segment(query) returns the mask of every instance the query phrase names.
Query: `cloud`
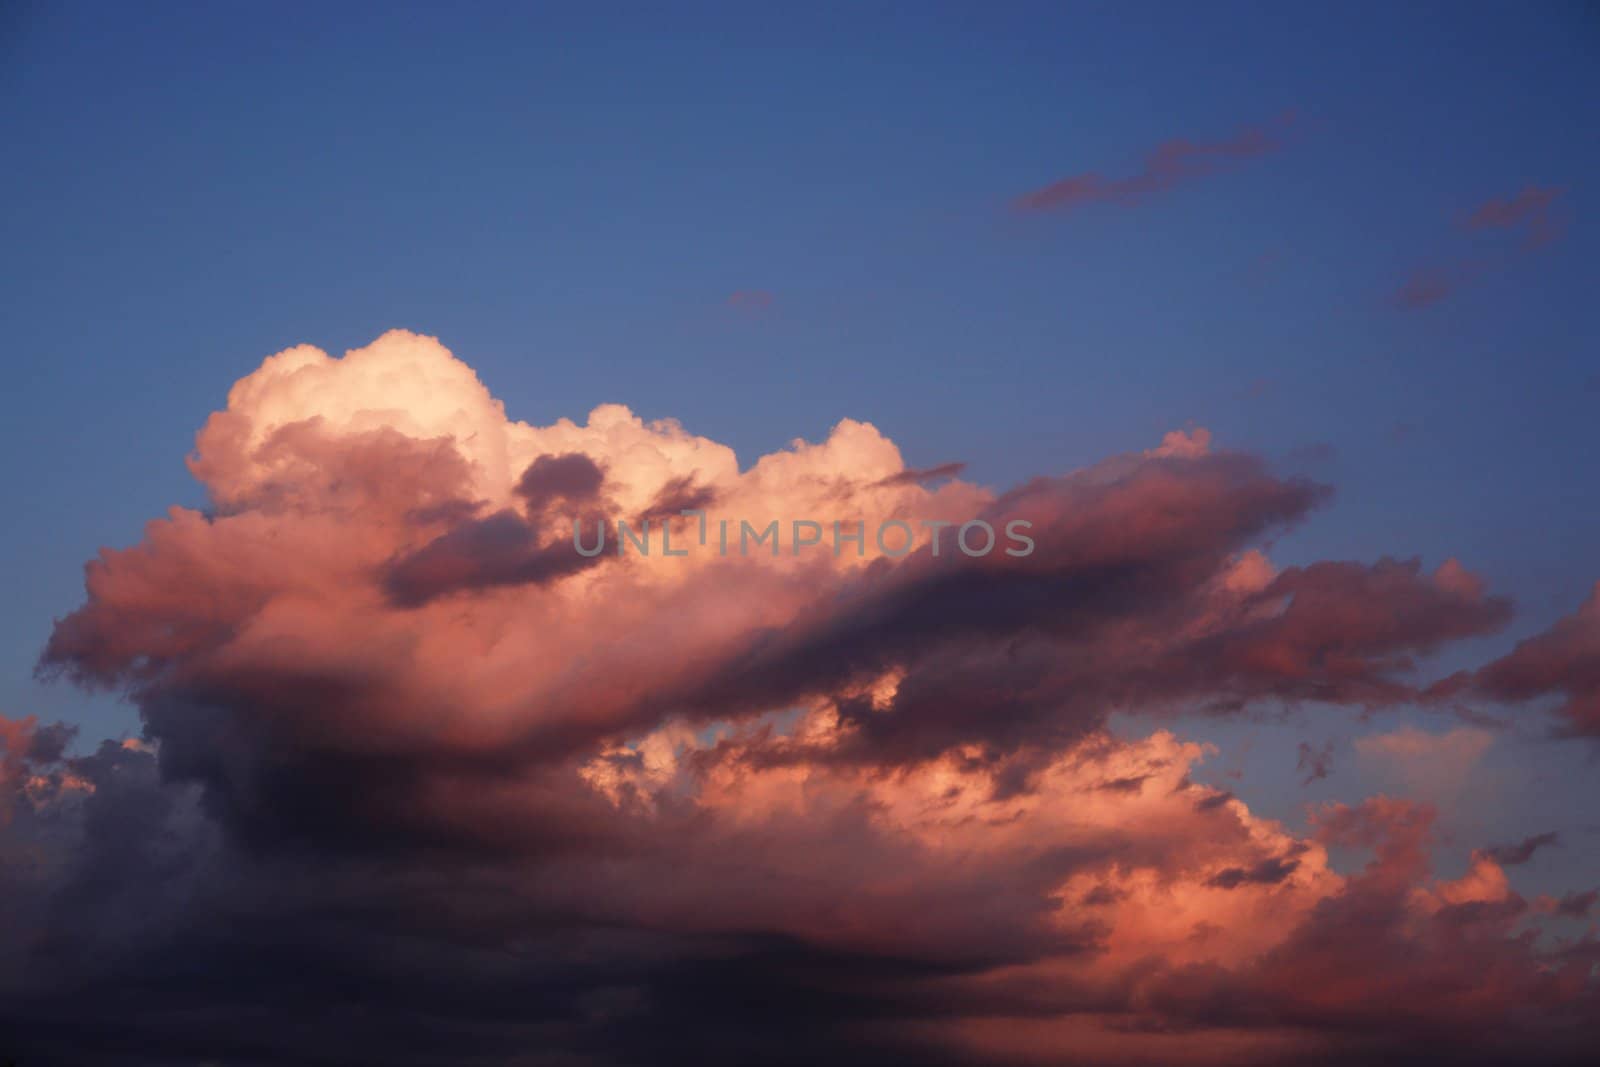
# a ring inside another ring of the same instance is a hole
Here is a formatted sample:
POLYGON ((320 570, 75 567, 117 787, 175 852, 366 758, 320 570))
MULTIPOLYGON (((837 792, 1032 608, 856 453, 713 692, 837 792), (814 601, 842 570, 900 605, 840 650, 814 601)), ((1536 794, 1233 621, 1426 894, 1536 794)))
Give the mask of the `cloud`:
POLYGON ((1547 630, 1518 644, 1512 652, 1480 669, 1470 679, 1471 691, 1497 701, 1522 703, 1549 696, 1561 699, 1555 711, 1564 720, 1563 731, 1577 736, 1600 737, 1600 582, 1576 612, 1558 621, 1547 630))
POLYGON ((24 795, 50 783, 36 775, 36 767, 57 763, 77 732, 76 728, 60 723, 41 726, 33 715, 14 720, 0 714, 0 827, 10 823, 14 801, 19 794, 24 795))
MULTIPOLYGON (((1525 253, 1552 243, 1564 233, 1568 219, 1557 210, 1565 187, 1540 187, 1530 185, 1514 196, 1485 202, 1462 219, 1462 228, 1489 238, 1501 233, 1520 237, 1520 252, 1525 253)), ((1503 267, 1516 255, 1503 253, 1490 259, 1483 256, 1457 257, 1445 263, 1417 269, 1390 297, 1390 302, 1402 310, 1421 310, 1441 303, 1492 267, 1503 267)))
POLYGON ((965 462, 951 462, 927 468, 909 469, 889 476, 877 484, 887 486, 913 483, 922 483, 940 479, 957 477, 966 469, 965 462))
POLYGON ((1565 227, 1565 221, 1553 210, 1566 191, 1564 187, 1543 187, 1530 185, 1511 197, 1489 200, 1467 215, 1463 223, 1470 230, 1506 230, 1518 233, 1528 248, 1535 248, 1552 242, 1560 237, 1565 227))
POLYGON ((1461 726, 1436 735, 1410 726, 1387 734, 1370 735, 1355 739, 1356 752, 1407 788, 1427 797, 1447 799, 1456 795, 1465 787, 1472 772, 1494 742, 1495 733, 1479 727, 1461 726))
POLYGON ((1418 269, 1393 295, 1392 300, 1397 306, 1405 310, 1418 310, 1432 306, 1444 300, 1456 291, 1466 278, 1467 272, 1458 267, 1418 269))
POLYGON ((524 499, 530 509, 541 509, 558 501, 574 504, 586 504, 597 498, 604 481, 604 472, 592 459, 580 452, 560 455, 543 455, 534 460, 523 473, 515 488, 516 494, 524 499))
POLYGON ((1326 779, 1331 771, 1333 752, 1333 743, 1331 740, 1316 748, 1306 741, 1298 744, 1296 769, 1306 775, 1302 784, 1309 785, 1315 781, 1326 779))
MULTIPOLYGON (((1345 715, 1420 699, 1419 657, 1505 625, 1510 606, 1458 563, 1320 561, 1279 569, 1266 550, 1328 498, 1328 489, 1216 446, 1204 430, 1171 433, 1156 447, 997 490, 907 467, 893 442, 858 420, 743 465, 725 445, 612 404, 544 427, 519 422, 436 340, 396 331, 337 359, 305 346, 276 355, 239 383, 198 435, 190 466, 212 497, 205 512, 177 507, 86 567, 84 603, 54 626, 41 670, 125 694, 140 711, 144 737, 71 756, 64 728, 0 719, 0 1027, 24 1062, 519 1062, 867 1063, 1236 1062, 1241 1047, 1268 1063, 1413 1050, 1493 1049, 1549 1058, 1595 1036, 1589 948, 1540 944, 1514 926, 1526 910, 1490 853, 1468 878, 1442 882, 1429 869, 1432 809, 1393 799, 1322 809, 1311 834, 1298 834, 1192 778, 1211 750, 1160 727, 1174 713, 1237 714, 1285 703, 1345 715), (864 536, 859 549, 718 555, 716 521, 726 517, 849 523, 897 518, 916 530, 915 550, 898 556, 864 536), (651 519, 658 549, 578 556, 562 526, 567 513, 651 519), (969 557, 925 524, 1028 521, 1034 553, 969 557), (1329 845, 1372 850, 1370 867, 1348 877, 1329 866, 1329 845), (709 542, 679 509, 706 506, 709 542), (661 522, 690 554, 662 555, 661 522), (1113 735, 1114 712, 1143 728, 1113 735)), ((1403 761, 1472 744, 1390 737, 1367 747, 1403 761)))
POLYGON ((1554 832, 1547 832, 1526 838, 1516 844, 1496 846, 1482 850, 1482 853, 1501 867, 1519 865, 1529 862, 1538 849, 1558 843, 1558 834, 1554 832))
POLYGON ((1121 178, 1107 178, 1095 172, 1084 172, 1067 177, 1016 198, 1012 203, 1013 210, 1024 213, 1069 211, 1095 203, 1133 203, 1199 177, 1209 175, 1228 166, 1278 150, 1297 120, 1291 112, 1265 125, 1245 127, 1228 139, 1209 142, 1175 139, 1161 143, 1144 157, 1137 172, 1121 178))
POLYGON ((1596 903, 1600 898, 1600 890, 1592 889, 1587 891, 1566 893, 1559 898, 1543 897, 1534 903, 1542 911, 1562 918, 1587 919, 1593 911, 1596 903))
POLYGON ((538 532, 522 517, 506 509, 485 518, 462 523, 417 550, 404 555, 389 564, 385 578, 386 591, 397 604, 416 607, 445 594, 496 587, 544 584, 575 573, 599 562, 601 557, 586 557, 574 551, 570 538, 560 537, 541 542, 538 532))
POLYGON ((1207 880, 1206 885, 1226 889, 1234 889, 1244 885, 1274 885, 1282 882, 1299 868, 1299 860, 1291 857, 1275 857, 1264 860, 1250 868, 1232 867, 1220 871, 1207 880))
POLYGON ((619 732, 647 730, 671 717, 738 718, 816 700, 836 701, 851 731, 841 756, 914 761, 972 742, 994 753, 1077 738, 1112 709, 1316 699, 1382 705, 1407 697, 1408 653, 1500 626, 1504 602, 1393 561, 1289 569, 1261 588, 1238 584, 1236 563, 1252 544, 1303 519, 1327 494, 1312 482, 1275 478, 1257 458, 1211 451, 1207 433, 1170 434, 1159 448, 995 494, 956 479, 930 491, 870 425, 843 421, 823 445, 800 444, 741 471, 730 450, 666 422, 647 425, 618 406, 597 407, 584 426, 565 421, 542 429, 511 421, 466 368, 429 339, 394 333, 337 361, 302 347, 272 358, 232 391, 229 409, 208 420, 191 463, 217 501, 214 516, 177 509, 133 549, 107 552, 90 567, 87 604, 57 625, 44 665, 89 682, 137 688, 153 729, 187 773, 271 819, 237 757, 216 759, 217 733, 268 734, 309 757, 328 747, 423 761, 443 750, 485 764, 559 758, 619 732), (1027 559, 971 558, 928 542, 898 561, 871 543, 860 552, 789 554, 767 564, 700 553, 686 560, 576 554, 535 503, 548 499, 629 517, 685 501, 714 501, 724 515, 850 523, 860 520, 1030 522, 1039 549, 1027 559), (899 683, 881 714, 861 715, 851 694, 894 673, 899 683), (313 723, 274 710, 284 701, 314 699, 326 709, 313 723))

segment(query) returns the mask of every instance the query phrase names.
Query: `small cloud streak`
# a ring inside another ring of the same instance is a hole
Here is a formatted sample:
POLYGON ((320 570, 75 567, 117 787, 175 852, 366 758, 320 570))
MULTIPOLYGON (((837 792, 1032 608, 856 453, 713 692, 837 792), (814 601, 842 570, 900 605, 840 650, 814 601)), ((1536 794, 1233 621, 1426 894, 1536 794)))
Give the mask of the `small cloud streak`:
POLYGON ((957 477, 966 469, 966 463, 959 461, 942 464, 927 468, 910 468, 887 477, 874 484, 877 488, 916 484, 957 477))
MULTIPOLYGON (((1480 669, 1468 680, 1458 681, 1454 689, 1466 685, 1479 695, 1505 703, 1522 703, 1551 696, 1562 699, 1555 712, 1563 721, 1562 733, 1600 739, 1600 582, 1596 583, 1586 601, 1572 614, 1561 619, 1548 629, 1519 643, 1512 652, 1480 669)), ((1450 692, 1441 684, 1441 695, 1450 692)))
POLYGON ((1532 836, 1514 844, 1500 845, 1481 850, 1481 855, 1486 856, 1502 867, 1520 865, 1529 862, 1537 851, 1544 847, 1559 843, 1559 835, 1553 831, 1532 836))
POLYGON ((1423 795, 1439 799, 1449 799, 1465 787, 1467 779, 1495 740, 1494 734, 1488 730, 1464 725, 1439 735, 1410 727, 1389 733, 1358 738, 1354 745, 1360 757, 1377 765, 1395 779, 1423 795))
MULTIPOLYGON (((1524 253, 1549 245, 1563 236, 1568 219, 1556 210, 1566 191, 1565 187, 1529 185, 1513 196, 1488 200, 1468 213, 1460 222, 1464 230, 1482 235, 1508 234, 1520 237, 1519 248, 1524 253)), ((1390 302, 1403 311, 1418 311, 1437 305, 1453 295, 1484 270, 1482 260, 1464 258, 1442 265, 1418 268, 1390 296, 1390 302)))
POLYGON ((727 300, 727 304, 732 307, 756 310, 770 308, 774 302, 774 296, 771 292, 764 290, 742 290, 732 293, 727 300))
POLYGON ((1525 248, 1533 249, 1552 243, 1564 233, 1566 220, 1556 215, 1552 209, 1567 191, 1563 186, 1542 187, 1530 184, 1514 196, 1489 200, 1470 213, 1463 222, 1469 230, 1508 230, 1522 233, 1525 248))
POLYGON ((1306 773, 1302 785, 1309 785, 1315 781, 1326 779, 1330 775, 1333 752, 1333 743, 1331 740, 1319 746, 1313 746, 1305 741, 1298 744, 1297 770, 1306 773))
POLYGON ((1162 142, 1144 156, 1139 171, 1121 178, 1108 178, 1095 171, 1073 174, 1013 199, 1012 208, 1019 213, 1066 212, 1094 203, 1135 203, 1155 193, 1165 192, 1182 183, 1217 172, 1227 166, 1274 152, 1284 146, 1286 133, 1296 124, 1295 113, 1288 112, 1268 124, 1243 128, 1232 137, 1219 141, 1207 142, 1179 138, 1162 142))
POLYGON ((1455 268, 1424 268, 1416 271, 1392 296, 1393 304, 1405 310, 1419 310, 1438 304, 1456 291, 1462 279, 1461 272, 1455 268))

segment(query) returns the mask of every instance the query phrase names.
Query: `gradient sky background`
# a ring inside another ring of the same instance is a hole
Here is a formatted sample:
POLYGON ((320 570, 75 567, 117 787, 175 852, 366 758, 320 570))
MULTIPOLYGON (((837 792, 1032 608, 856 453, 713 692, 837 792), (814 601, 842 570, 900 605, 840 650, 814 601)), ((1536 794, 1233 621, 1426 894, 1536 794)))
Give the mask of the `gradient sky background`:
MULTIPOLYGON (((51 621, 82 601, 82 563, 104 545, 128 545, 165 505, 205 503, 182 463, 200 423, 265 355, 304 341, 336 353, 398 326, 437 336, 470 363, 515 417, 541 424, 614 400, 734 446, 744 462, 851 417, 873 422, 919 466, 966 460, 969 478, 996 487, 1149 445, 1188 424, 1336 486, 1337 502, 1273 551, 1277 562, 1422 554, 1428 569, 1454 555, 1519 606, 1506 632, 1453 649, 1437 673, 1496 655, 1576 609, 1600 574, 1595 415, 1600 400, 1595 203, 1600 165, 1600 16, 1593 4, 1501 5, 942 5, 781 12, 769 5, 524 11, 511 6, 8 5, 0 17, 0 250, 7 351, 0 465, 15 497, 0 552, 11 563, 0 621, 0 710, 82 723, 81 746, 138 728, 133 709, 31 676, 51 621), (1281 122, 1282 145, 1131 201, 1029 213, 1015 200, 1070 175, 1131 176, 1163 141, 1222 142, 1281 122), (1546 245, 1462 224, 1476 208, 1531 187, 1560 188, 1546 245), (1426 270, 1461 272, 1450 293, 1422 308, 1396 299, 1407 280, 1426 270)), ((1465 844, 1559 830, 1567 843, 1525 872, 1533 891, 1594 876, 1593 746, 1542 742, 1532 731, 1499 744, 1447 817, 1465 844)), ((1253 808, 1299 825, 1304 804, 1386 784, 1351 748, 1354 736, 1407 723, 1449 729, 1437 713, 1324 722, 1299 712, 1288 724, 1220 722, 1193 730, 1221 747, 1209 770, 1239 769, 1253 808), (1331 777, 1302 786, 1297 743, 1334 741, 1331 777)))

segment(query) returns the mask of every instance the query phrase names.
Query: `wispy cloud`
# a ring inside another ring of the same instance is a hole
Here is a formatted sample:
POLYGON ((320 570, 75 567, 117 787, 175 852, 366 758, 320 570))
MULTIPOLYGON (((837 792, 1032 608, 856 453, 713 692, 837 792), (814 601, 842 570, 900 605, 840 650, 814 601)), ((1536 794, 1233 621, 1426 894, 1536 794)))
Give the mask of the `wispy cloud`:
POLYGON ((1564 233, 1568 220, 1560 210, 1565 187, 1529 185, 1513 196, 1488 200, 1461 218, 1460 228, 1489 242, 1484 254, 1472 257, 1462 256, 1446 262, 1416 269, 1390 296, 1390 303, 1403 310, 1414 311, 1435 306, 1453 295, 1490 266, 1503 266, 1520 255, 1551 244, 1564 233), (1504 239, 1507 235, 1517 239, 1515 251, 1505 249, 1504 239), (1498 254, 1493 243, 1497 234, 1499 238, 1498 254))
POLYGON ((1013 199, 1012 209, 1025 213, 1070 211, 1094 203, 1132 203, 1232 165, 1276 151, 1284 145, 1287 133, 1296 123, 1295 113, 1288 112, 1268 124, 1245 127, 1229 138, 1218 141, 1201 141, 1179 138, 1162 142, 1144 156, 1138 169, 1131 174, 1113 179, 1092 171, 1073 174, 1013 199))
POLYGON ((1305 774, 1302 784, 1309 785, 1315 781, 1326 779, 1331 771, 1334 743, 1330 740, 1318 747, 1306 742, 1298 743, 1297 770, 1305 774))
POLYGON ((774 296, 770 291, 762 290, 742 290, 731 293, 726 302, 729 306, 748 309, 764 309, 772 306, 774 302, 774 296))
POLYGON ((1471 230, 1508 230, 1522 234, 1526 248, 1536 248, 1550 243, 1559 238, 1564 231, 1567 220, 1554 209, 1567 190, 1559 186, 1544 187, 1529 185, 1514 196, 1489 200, 1470 213, 1463 222, 1471 230))
POLYGON ((1409 726, 1390 733, 1358 738, 1355 743, 1356 752, 1397 782, 1425 797, 1438 800, 1452 799, 1466 786, 1467 780, 1495 740, 1493 732, 1476 727, 1462 726, 1437 735, 1409 726))
POLYGON ((1418 268, 1392 296, 1393 303, 1404 310, 1419 310, 1439 303, 1454 293, 1466 276, 1459 267, 1418 268))
POLYGON ((1487 856, 1502 866, 1514 866, 1528 863, 1538 850, 1559 843, 1559 835, 1555 832, 1546 832, 1526 838, 1517 843, 1494 846, 1480 850, 1483 855, 1487 856))

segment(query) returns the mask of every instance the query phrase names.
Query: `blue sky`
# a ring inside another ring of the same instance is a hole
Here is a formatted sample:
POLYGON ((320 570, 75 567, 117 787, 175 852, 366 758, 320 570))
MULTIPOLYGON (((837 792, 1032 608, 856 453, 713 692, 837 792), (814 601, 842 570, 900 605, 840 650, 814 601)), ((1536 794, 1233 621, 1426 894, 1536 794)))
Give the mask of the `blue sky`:
MULTIPOLYGON (((131 709, 31 677, 51 620, 81 601, 81 564, 103 545, 128 545, 167 505, 203 503, 182 462, 202 421, 265 355, 303 341, 337 353, 397 326, 436 335, 469 362, 515 417, 542 424, 614 400, 733 445, 745 462, 849 416, 875 422, 917 466, 966 460, 971 477, 997 487, 1156 443, 1167 429, 1201 424, 1224 446, 1256 450, 1338 487, 1336 504, 1278 549, 1278 560, 1456 556, 1520 605, 1510 631, 1459 655, 1493 654, 1574 609, 1600 573, 1593 414, 1600 392, 1592 204, 1600 165, 1600 17, 1580 4, 1291 7, 1052 5, 773 8, 759 5, 524 10, 516 6, 29 5, 0 22, 0 191, 8 388, 0 460, 18 503, 0 533, 10 589, 0 613, 0 710, 83 722, 86 738, 137 729, 131 709), (1131 203, 1020 215, 1013 199, 1071 174, 1129 175, 1155 146, 1175 138, 1217 143, 1292 110, 1298 117, 1283 147, 1131 203), (1561 187, 1562 238, 1534 251, 1460 225, 1474 208, 1531 186, 1561 187), (1415 270, 1470 261, 1483 266, 1439 304, 1406 311, 1390 298, 1415 270), (734 292, 771 293, 768 307, 730 307, 734 292)), ((1260 786, 1287 811, 1305 798, 1282 758, 1260 786)), ((1548 757, 1582 774, 1581 752, 1548 757)))

